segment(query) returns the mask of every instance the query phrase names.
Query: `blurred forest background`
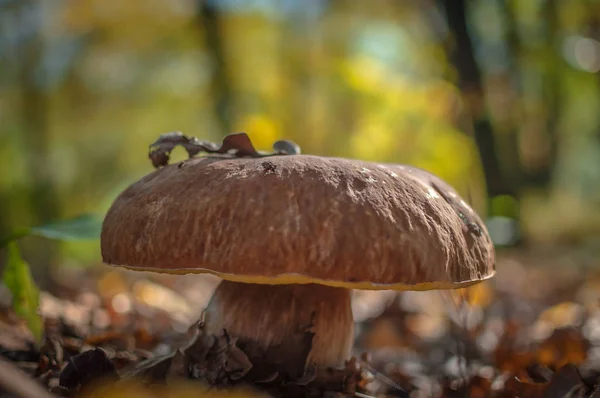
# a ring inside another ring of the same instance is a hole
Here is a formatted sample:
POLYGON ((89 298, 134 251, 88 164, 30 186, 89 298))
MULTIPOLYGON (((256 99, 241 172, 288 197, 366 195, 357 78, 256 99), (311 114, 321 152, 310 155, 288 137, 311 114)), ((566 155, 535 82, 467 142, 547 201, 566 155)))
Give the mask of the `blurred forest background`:
MULTIPOLYGON (((0 237, 22 228, 88 213, 102 216, 121 189, 153 169, 147 157, 148 146, 162 133, 178 130, 201 139, 219 141, 224 134, 245 130, 259 149, 268 149, 277 138, 296 140, 305 153, 411 164, 433 171, 457 187, 486 217, 496 245, 600 245, 600 0, 429 0, 407 1, 379 0, 172 0, 168 1, 68 0, 0 0, 0 237)), ((57 242, 34 237, 22 239, 23 252, 41 279, 57 265, 100 264, 98 242, 80 243, 57 242)))

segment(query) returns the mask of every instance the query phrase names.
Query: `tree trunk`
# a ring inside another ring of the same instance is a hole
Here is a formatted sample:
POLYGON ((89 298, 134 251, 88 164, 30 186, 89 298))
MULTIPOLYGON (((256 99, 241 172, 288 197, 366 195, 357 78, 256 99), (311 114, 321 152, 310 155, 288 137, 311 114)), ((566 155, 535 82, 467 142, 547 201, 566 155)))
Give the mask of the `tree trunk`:
POLYGON ((232 132, 232 113, 231 90, 226 70, 226 62, 223 49, 222 35, 219 33, 220 18, 218 6, 215 1, 198 0, 197 22, 204 35, 205 44, 213 62, 213 74, 211 88, 211 94, 215 115, 219 124, 221 136, 232 132))
POLYGON ((475 59, 472 41, 468 31, 466 19, 466 7, 465 0, 441 0, 445 12, 452 41, 449 51, 449 56, 458 73, 458 84, 463 94, 469 116, 472 120, 472 129, 475 141, 478 148, 484 170, 488 196, 491 197, 503 194, 515 195, 502 172, 499 162, 493 129, 486 110, 485 99, 480 70, 475 59))

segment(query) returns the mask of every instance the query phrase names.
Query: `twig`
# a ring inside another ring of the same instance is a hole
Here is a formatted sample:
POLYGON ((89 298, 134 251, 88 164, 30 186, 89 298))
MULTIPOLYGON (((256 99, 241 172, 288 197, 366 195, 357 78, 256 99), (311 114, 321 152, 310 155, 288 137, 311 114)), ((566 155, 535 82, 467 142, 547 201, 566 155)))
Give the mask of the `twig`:
POLYGON ((29 377, 19 369, 9 362, 0 357, 0 390, 4 390, 21 398, 55 398, 57 397, 49 393, 43 388, 36 381, 29 377))
MULTIPOLYGON (((400 392, 406 392, 401 386, 392 380, 381 372, 380 372, 364 360, 357 359, 361 366, 365 368, 370 372, 378 379, 385 384, 395 389, 400 392)), ((355 393, 356 395, 361 393, 355 393)))

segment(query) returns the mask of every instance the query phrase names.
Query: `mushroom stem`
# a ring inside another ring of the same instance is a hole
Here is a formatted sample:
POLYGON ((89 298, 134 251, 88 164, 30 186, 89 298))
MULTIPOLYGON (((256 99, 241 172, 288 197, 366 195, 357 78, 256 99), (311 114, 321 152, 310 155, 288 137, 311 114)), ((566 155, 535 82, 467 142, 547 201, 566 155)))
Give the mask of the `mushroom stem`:
MULTIPOLYGON (((351 307, 351 290, 315 284, 266 285, 232 282, 224 279, 216 289, 206 309, 205 316, 205 327, 208 332, 216 333, 224 329, 233 336, 257 343, 264 349, 278 345, 287 353, 298 352, 298 340, 290 337, 312 325, 310 329, 314 334, 311 350, 304 365, 312 363, 319 367, 334 367, 342 365, 350 355, 354 337, 354 324, 351 307)), ((300 359, 286 358, 292 361, 300 359)))

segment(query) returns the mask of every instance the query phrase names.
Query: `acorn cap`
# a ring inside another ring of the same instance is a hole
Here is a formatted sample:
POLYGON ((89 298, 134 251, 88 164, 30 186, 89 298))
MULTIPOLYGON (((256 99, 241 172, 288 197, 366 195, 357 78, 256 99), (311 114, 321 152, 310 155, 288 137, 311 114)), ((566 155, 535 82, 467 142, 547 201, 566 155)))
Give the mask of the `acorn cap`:
POLYGON ((283 284, 314 283, 358 289, 428 290, 464 287, 495 275, 495 257, 493 244, 481 219, 460 197, 454 189, 434 175, 413 167, 307 155, 287 155, 258 158, 202 157, 157 169, 129 187, 117 197, 105 218, 101 238, 102 257, 106 263, 139 270, 178 274, 189 273, 211 273, 228 280, 249 283, 283 284))

